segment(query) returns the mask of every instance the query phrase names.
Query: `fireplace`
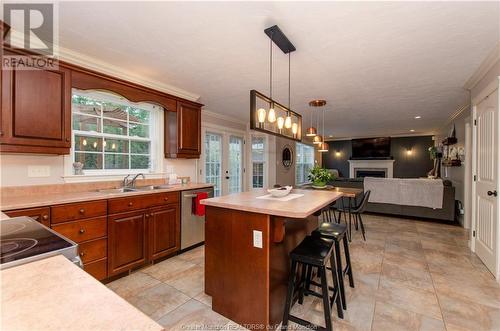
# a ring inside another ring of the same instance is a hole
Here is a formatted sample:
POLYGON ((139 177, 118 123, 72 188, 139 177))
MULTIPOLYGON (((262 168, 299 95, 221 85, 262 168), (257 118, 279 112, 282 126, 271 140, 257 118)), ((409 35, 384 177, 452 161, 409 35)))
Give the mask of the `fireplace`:
POLYGON ((390 159, 364 159, 359 160, 348 160, 349 164, 349 178, 366 177, 380 177, 393 178, 393 170, 394 160, 390 159))
POLYGON ((383 178, 387 177, 387 169, 378 169, 380 168, 374 169, 362 169, 364 168, 358 169, 356 167, 355 172, 355 177, 357 178, 372 177, 376 177, 383 178))

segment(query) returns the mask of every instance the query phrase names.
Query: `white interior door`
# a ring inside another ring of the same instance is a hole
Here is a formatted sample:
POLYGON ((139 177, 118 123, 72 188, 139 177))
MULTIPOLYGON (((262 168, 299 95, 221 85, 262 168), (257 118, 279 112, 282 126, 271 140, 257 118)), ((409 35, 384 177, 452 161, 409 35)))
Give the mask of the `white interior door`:
POLYGON ((475 208, 475 252, 493 274, 498 275, 498 264, 497 260, 498 254, 497 236, 498 228, 498 198, 497 194, 498 174, 498 132, 499 128, 498 121, 498 89, 495 90, 475 106, 476 118, 476 153, 475 158, 476 163, 475 167, 476 171, 475 194, 474 198, 475 208))
POLYGON ((203 158, 204 166, 201 170, 204 177, 205 182, 214 184, 214 196, 220 196, 222 193, 222 184, 223 150, 223 135, 219 133, 212 132, 206 131, 204 135, 203 158))

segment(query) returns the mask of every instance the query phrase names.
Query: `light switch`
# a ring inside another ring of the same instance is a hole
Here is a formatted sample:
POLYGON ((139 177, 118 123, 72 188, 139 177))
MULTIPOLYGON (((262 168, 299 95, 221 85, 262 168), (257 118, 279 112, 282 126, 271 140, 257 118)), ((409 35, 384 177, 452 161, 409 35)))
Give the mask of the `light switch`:
POLYGON ((46 166, 35 165, 31 166, 28 166, 28 177, 50 177, 50 166, 46 166))
POLYGON ((262 231, 253 230, 253 246, 257 248, 263 248, 263 242, 262 235, 262 231))

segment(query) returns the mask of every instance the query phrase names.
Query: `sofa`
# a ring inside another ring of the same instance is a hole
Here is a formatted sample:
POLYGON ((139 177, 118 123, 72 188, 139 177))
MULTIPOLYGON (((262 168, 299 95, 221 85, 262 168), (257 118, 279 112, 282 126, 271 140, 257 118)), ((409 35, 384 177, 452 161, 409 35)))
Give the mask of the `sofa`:
MULTIPOLYGON (((368 202, 366 210, 368 212, 393 215, 423 218, 432 219, 450 222, 454 222, 456 217, 455 212, 455 189, 449 180, 443 180, 443 203, 441 209, 436 209, 424 207, 399 205, 398 204, 378 203, 368 202)), ((338 178, 328 184, 335 186, 358 188, 364 189, 364 178, 338 178)), ((360 202, 363 196, 359 196, 356 203, 360 202)))

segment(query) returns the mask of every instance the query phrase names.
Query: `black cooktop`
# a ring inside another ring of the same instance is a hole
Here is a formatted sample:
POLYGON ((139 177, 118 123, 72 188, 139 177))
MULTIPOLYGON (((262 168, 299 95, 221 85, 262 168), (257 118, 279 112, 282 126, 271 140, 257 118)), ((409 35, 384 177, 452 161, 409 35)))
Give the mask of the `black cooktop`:
POLYGON ((7 263, 62 249, 73 246, 73 244, 62 238, 46 227, 30 218, 26 217, 19 217, 0 221, 0 264, 7 263))

